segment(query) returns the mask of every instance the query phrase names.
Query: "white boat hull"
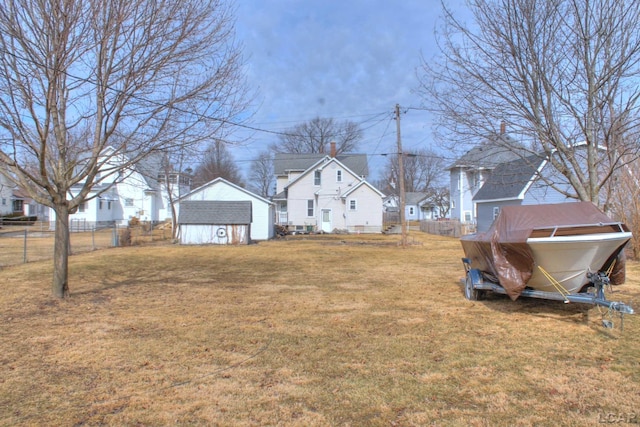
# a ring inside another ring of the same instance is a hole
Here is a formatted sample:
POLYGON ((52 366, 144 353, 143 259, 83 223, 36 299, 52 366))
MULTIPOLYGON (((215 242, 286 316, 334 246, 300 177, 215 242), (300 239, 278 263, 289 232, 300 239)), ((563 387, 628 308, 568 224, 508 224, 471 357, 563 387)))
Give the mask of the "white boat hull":
POLYGON ((548 292, 574 293, 579 292, 588 281, 587 272, 597 272, 617 249, 628 241, 633 236, 631 232, 610 233, 534 238, 527 239, 527 243, 533 253, 535 264, 527 286, 536 290, 548 292), (556 285, 545 275, 541 268, 546 272, 556 281, 556 285), (558 289, 558 283, 563 289, 558 289))

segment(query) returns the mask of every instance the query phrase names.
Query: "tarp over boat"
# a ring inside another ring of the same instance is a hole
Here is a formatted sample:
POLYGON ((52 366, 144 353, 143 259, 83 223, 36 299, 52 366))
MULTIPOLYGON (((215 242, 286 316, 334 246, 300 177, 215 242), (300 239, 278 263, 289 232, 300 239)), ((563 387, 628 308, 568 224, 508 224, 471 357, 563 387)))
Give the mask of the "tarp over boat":
MULTIPOLYGON (((534 256, 526 241, 531 235, 533 230, 541 228, 578 226, 612 223, 611 219, 590 202, 577 202, 572 203, 537 205, 511 206, 502 207, 498 216, 487 232, 462 237, 461 241, 466 257, 471 259, 473 268, 480 270, 502 286, 511 299, 515 300, 526 287, 535 267, 534 256)), ((625 269, 623 251, 613 254, 617 259, 610 279, 612 284, 622 284, 625 279, 625 269)))

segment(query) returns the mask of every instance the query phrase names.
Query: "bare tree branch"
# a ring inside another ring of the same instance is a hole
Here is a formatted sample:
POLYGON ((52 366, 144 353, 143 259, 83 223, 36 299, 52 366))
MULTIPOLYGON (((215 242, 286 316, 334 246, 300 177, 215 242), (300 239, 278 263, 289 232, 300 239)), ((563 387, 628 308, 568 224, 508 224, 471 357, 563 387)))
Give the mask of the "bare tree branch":
POLYGON ((246 108, 246 89, 241 71, 242 63, 241 51, 235 42, 232 9, 221 0, 131 0, 127 1, 105 0, 86 1, 76 0, 8 0, 0 3, 0 168, 36 201, 52 208, 56 214, 56 242, 53 294, 60 297, 67 294, 68 216, 91 195, 97 183, 117 183, 120 170, 130 168, 147 155, 210 141, 246 108), (80 188, 71 194, 71 187, 80 188))
POLYGON ((441 140, 455 141, 457 146, 499 133, 497 128, 503 121, 517 137, 518 142, 530 141, 529 153, 543 151, 555 168, 571 186, 575 198, 602 203, 601 191, 606 188, 606 182, 626 163, 639 155, 637 140, 640 122, 638 114, 640 63, 640 3, 621 0, 555 0, 543 2, 532 0, 467 0, 468 7, 474 19, 472 25, 461 21, 445 5, 443 23, 438 39, 441 55, 433 61, 423 60, 420 91, 425 100, 425 107, 439 115, 441 140), (584 156, 575 155, 575 146, 581 146, 584 156))

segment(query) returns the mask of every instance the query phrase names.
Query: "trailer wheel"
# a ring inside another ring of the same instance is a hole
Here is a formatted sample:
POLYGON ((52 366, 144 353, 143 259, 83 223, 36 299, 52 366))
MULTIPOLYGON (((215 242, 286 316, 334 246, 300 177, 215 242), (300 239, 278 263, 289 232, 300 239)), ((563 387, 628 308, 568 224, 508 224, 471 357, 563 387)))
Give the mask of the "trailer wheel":
POLYGON ((466 299, 470 300, 471 301, 476 301, 482 298, 482 291, 479 290, 474 288, 473 285, 470 275, 469 274, 466 276, 465 283, 465 288, 464 290, 466 299))

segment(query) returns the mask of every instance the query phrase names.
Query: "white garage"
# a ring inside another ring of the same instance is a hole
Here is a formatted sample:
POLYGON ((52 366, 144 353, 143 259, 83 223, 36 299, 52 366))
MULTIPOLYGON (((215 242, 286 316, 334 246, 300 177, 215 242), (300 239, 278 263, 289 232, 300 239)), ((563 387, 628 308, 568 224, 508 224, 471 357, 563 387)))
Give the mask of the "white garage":
POLYGON ((250 240, 254 241, 267 240, 273 238, 275 217, 273 203, 249 191, 222 178, 216 178, 216 179, 193 190, 184 196, 179 200, 178 207, 179 213, 182 209, 182 206, 185 201, 222 201, 228 202, 245 201, 251 202, 250 240))
POLYGON ((181 205, 178 221, 180 244, 212 244, 233 245, 246 244, 250 243, 251 217, 251 201, 183 201, 181 205))

